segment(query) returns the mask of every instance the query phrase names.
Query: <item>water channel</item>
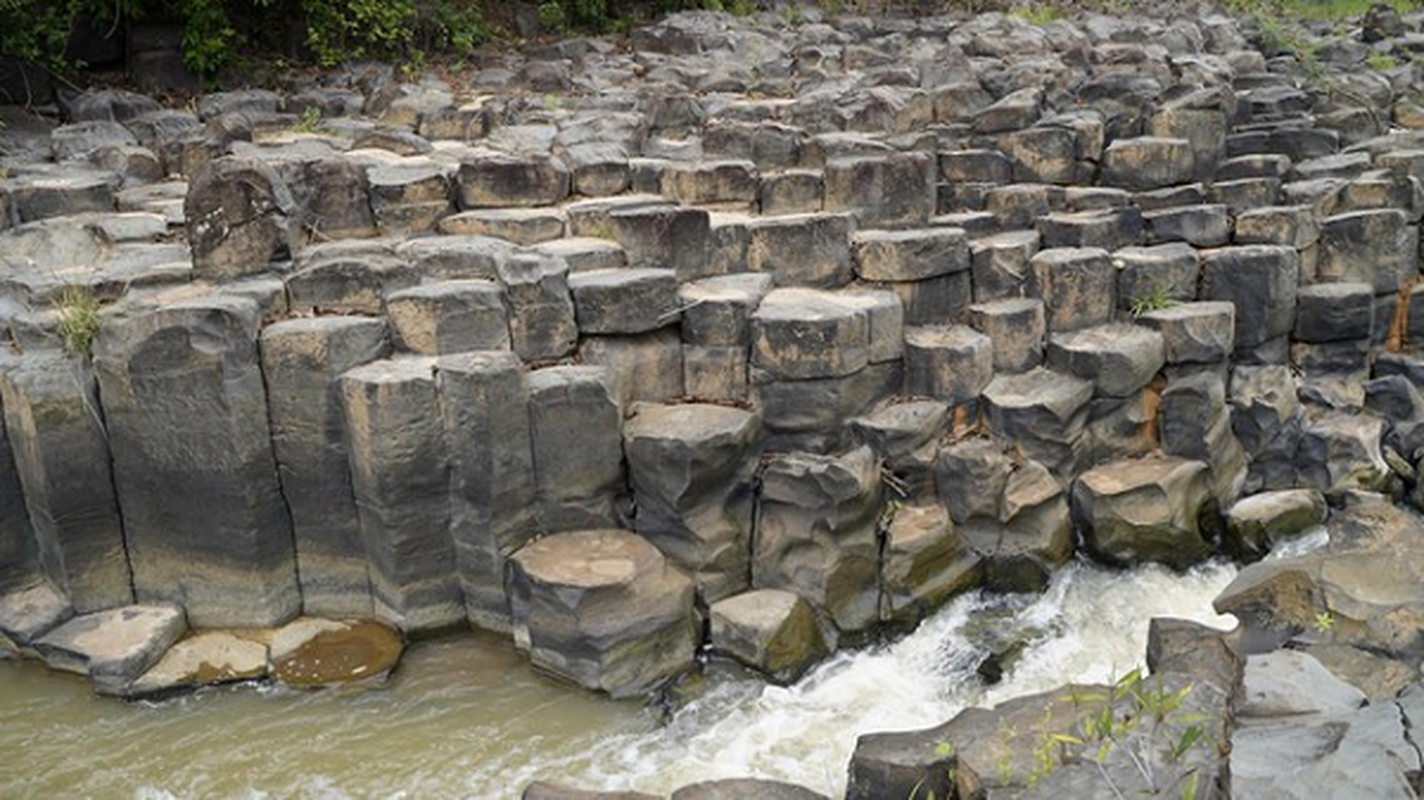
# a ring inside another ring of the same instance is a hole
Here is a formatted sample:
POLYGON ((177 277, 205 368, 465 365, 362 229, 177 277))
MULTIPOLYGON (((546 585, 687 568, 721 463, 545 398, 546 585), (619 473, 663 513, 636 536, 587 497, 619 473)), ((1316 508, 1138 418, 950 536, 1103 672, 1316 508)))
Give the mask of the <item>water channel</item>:
POLYGON ((968 705, 989 704, 1070 681, 1108 680, 1141 664, 1149 618, 1175 615, 1229 628, 1233 620, 1213 614, 1209 602, 1236 572, 1229 564, 1209 564, 1182 575, 1152 567, 1123 572, 1076 563, 1060 572, 1043 596, 1007 598, 974 593, 960 597, 906 638, 878 648, 839 654, 790 688, 772 687, 725 670, 712 672, 699 695, 670 716, 638 704, 614 702, 535 676, 514 649, 493 637, 472 634, 415 644, 388 686, 367 692, 307 692, 255 686, 220 687, 161 702, 125 703, 92 695, 85 681, 32 664, 0 659, 0 797, 27 798, 515 798, 530 780, 541 778, 589 788, 632 789, 663 793, 696 780, 749 775, 795 781, 837 797, 857 733, 923 727, 943 722, 968 705), (986 688, 974 671, 984 652, 975 642, 987 619, 998 629, 1017 629, 1030 642, 1002 683, 986 688))

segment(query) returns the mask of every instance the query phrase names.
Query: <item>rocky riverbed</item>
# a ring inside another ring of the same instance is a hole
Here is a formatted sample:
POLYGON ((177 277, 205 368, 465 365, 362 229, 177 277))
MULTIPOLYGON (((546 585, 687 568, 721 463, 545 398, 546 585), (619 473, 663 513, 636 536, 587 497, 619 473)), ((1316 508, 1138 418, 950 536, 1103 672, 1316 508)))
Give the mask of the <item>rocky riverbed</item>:
MULTIPOLYGON (((537 669, 615 697, 644 696, 715 656, 790 682, 829 654, 914 625, 960 591, 1038 591, 1075 555, 1122 567, 1154 561, 1180 570, 1219 554, 1251 562, 1324 523, 1326 549, 1249 566, 1216 602, 1244 623, 1231 635, 1162 620, 1147 645, 1152 676, 1069 689, 965 714, 926 734, 866 738, 849 771, 852 797, 1109 794, 1140 789, 1201 797, 1347 793, 1364 762, 1380 796, 1412 796, 1422 770, 1408 732, 1424 640, 1414 542, 1424 415, 1417 287, 1424 148, 1415 92, 1424 18, 1385 11, 1319 32, 1296 53, 1234 18, 1194 8, 1154 19, 1081 14, 1038 25, 1013 14, 911 18, 681 14, 618 39, 575 39, 483 54, 462 70, 416 76, 376 63, 203 96, 181 109, 120 89, 61 94, 48 115, 7 107, 0 135, 0 313, 9 341, 0 371, 0 628, 11 649, 89 676, 100 691, 125 696, 270 676, 298 686, 381 676, 394 666, 402 638, 475 626, 509 636, 537 669)), ((683 800, 752 790, 725 786, 678 791, 683 800)))

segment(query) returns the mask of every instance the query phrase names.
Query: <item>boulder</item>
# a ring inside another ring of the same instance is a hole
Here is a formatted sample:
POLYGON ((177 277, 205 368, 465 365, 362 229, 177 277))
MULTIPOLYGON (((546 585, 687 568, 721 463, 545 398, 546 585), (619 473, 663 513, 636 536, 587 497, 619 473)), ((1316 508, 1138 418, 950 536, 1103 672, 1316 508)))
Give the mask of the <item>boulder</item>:
POLYGON ((869 448, 863 446, 838 457, 793 453, 773 457, 763 469, 757 533, 754 542, 752 575, 753 587, 792 590, 823 611, 843 634, 865 633, 878 619, 879 548, 877 530, 882 494, 878 462, 869 448))
POLYGON ((1040 592, 1046 589, 1054 572, 1072 557, 1074 549, 1074 535, 1068 498, 1057 478, 1041 463, 1030 460, 1011 466, 997 505, 997 519, 972 520, 959 528, 959 534, 971 551, 981 558, 984 585, 989 591, 1008 592, 1040 592))
POLYGON ((946 402, 934 400, 910 400, 902 402, 886 402, 868 414, 851 420, 850 426, 857 442, 868 445, 894 475, 905 496, 919 496, 933 490, 934 479, 933 468, 939 441, 949 420, 950 408, 946 402))
POLYGON ((711 604, 709 609, 710 643, 715 652, 727 655, 767 676, 770 680, 785 685, 796 682, 814 665, 831 653, 815 613, 808 603, 793 592, 775 589, 757 589, 725 598, 711 604))
POLYGON ((262 329, 261 352, 273 446, 284 496, 291 514, 303 610, 310 615, 371 615, 371 589, 350 475, 342 401, 336 378, 350 369, 388 356, 387 326, 378 319, 355 317, 316 317, 281 321, 262 329))
POLYGON ((739 800, 743 798, 755 797, 764 800, 829 800, 826 796, 799 785, 777 781, 751 778, 736 778, 700 782, 682 787, 672 793, 670 800, 739 800))
POLYGON ((1151 190, 1191 181, 1195 168, 1195 158, 1192 143, 1185 139, 1158 137, 1118 138, 1103 151, 1102 180, 1104 184, 1137 191, 1151 190))
POLYGON ((1112 259, 1118 270, 1117 283, 1117 296, 1118 308, 1138 316, 1155 306, 1186 303, 1196 299, 1200 270, 1198 251, 1186 244, 1175 242, 1144 247, 1129 247, 1113 252, 1112 259))
POLYGON ((1165 365, 1200 364, 1224 364, 1234 351, 1235 317, 1235 306, 1228 302, 1187 302, 1145 312, 1137 316, 1137 322, 1158 332, 1162 337, 1165 365))
POLYGON ((1134 206, 1112 208, 1098 208, 1081 211, 1052 212, 1039 217, 1034 222, 1045 248, 1099 248, 1112 251, 1140 244, 1144 235, 1144 215, 1134 206))
POLYGON ((1236 501, 1225 514, 1226 531, 1228 544, 1239 552, 1256 556, 1262 556, 1284 541, 1297 537, 1324 522, 1327 511, 1325 497, 1313 488, 1264 492, 1236 501))
POLYGON ((468 621, 487 630, 507 632, 510 628, 504 582, 508 555, 535 535, 535 484, 529 399, 524 366, 513 353, 484 351, 444 356, 435 363, 435 381, 450 460, 450 531, 468 621))
POLYGON ((665 269, 673 269, 680 283, 710 276, 708 256, 711 242, 710 218, 707 210, 666 205, 634 206, 612 210, 606 217, 606 225, 601 231, 596 229, 583 235, 597 236, 615 241, 626 251, 629 266, 665 269))
POLYGON ((134 602, 122 524, 111 473, 108 441, 99 412, 99 401, 94 376, 82 363, 56 355, 31 354, 6 368, 0 367, 0 396, 3 400, 4 421, 14 454, 14 463, 37 546, 39 561, 49 579, 66 594, 76 613, 83 614, 134 602))
POLYGON ((661 796, 631 791, 613 791, 607 792, 582 790, 542 781, 535 781, 527 786, 521 794, 521 800, 662 800, 661 796))
POLYGON ((1203 535, 1201 515, 1209 496, 1206 464, 1193 460, 1169 457, 1111 462, 1083 473, 1073 485, 1073 516, 1083 531, 1085 545, 1094 556, 1112 564, 1128 565, 1151 561, 1183 569, 1206 558, 1210 549, 1203 535))
POLYGON ((1371 285, 1376 295, 1394 292, 1413 279, 1418 270, 1418 231, 1409 221, 1404 212, 1393 209, 1378 209, 1344 213, 1322 219, 1320 224, 1321 238, 1317 274, 1322 281, 1362 282, 1371 285))
POLYGON ((1374 491, 1385 489, 1392 474, 1380 449, 1385 422, 1378 417, 1335 411, 1307 421, 1303 426, 1297 459, 1301 481, 1323 492, 1351 489, 1374 491))
POLYGON ((204 279, 229 279, 266 271, 270 263, 291 256, 293 239, 292 218, 296 209, 290 193, 271 167, 257 160, 237 157, 227 157, 214 160, 198 171, 189 181, 184 206, 185 225, 196 277, 204 279))
POLYGON ((157 662, 170 646, 187 631, 187 623, 181 608, 165 604, 144 604, 124 606, 74 617, 33 642, 34 649, 50 668, 86 675, 93 681, 96 690, 102 694, 123 694, 131 683, 157 662))
POLYGON ((831 293, 809 289, 777 289, 766 295, 752 316, 752 338, 751 365, 775 378, 796 380, 845 376, 860 371, 868 362, 869 314, 831 293))
POLYGON ((24 648, 74 616, 74 610, 67 599, 49 581, 39 580, 29 585, 0 596, 0 634, 19 647, 24 648))
POLYGON ((696 404, 664 405, 637 404, 623 427, 623 448, 626 455, 636 511, 633 527, 674 563, 693 576, 703 597, 710 603, 745 589, 749 568, 755 472, 760 458, 760 418, 754 413, 722 406, 696 404))
POLYGON ((415 357, 376 361, 348 370, 339 379, 352 488, 356 502, 360 535, 366 555, 377 616, 409 632, 442 629, 465 620, 465 608, 455 568, 454 550, 449 527, 449 448, 440 419, 433 358, 415 357))
POLYGON ((1022 297, 1030 273, 1030 261, 1042 244, 1037 230, 1014 230, 973 239, 970 243, 974 301, 981 303, 993 300, 1022 297))
POLYGON ((590 529, 550 535, 529 543, 512 555, 509 577, 510 606, 516 644, 528 653, 535 666, 583 686, 619 697, 638 696, 692 666, 697 643, 692 580, 668 563, 655 547, 631 532, 612 529, 590 529))
POLYGON ((419 282, 420 275, 407 260, 391 250, 387 242, 352 240, 321 244, 303 251, 296 262, 294 271, 285 277, 286 294, 292 311, 319 314, 345 314, 375 316, 384 313, 385 294, 414 286, 419 282))
POLYGON ((281 493, 270 432, 270 419, 257 345, 260 312, 254 300, 214 294, 105 320, 95 344, 94 355, 135 593, 140 603, 164 601, 182 605, 191 623, 200 627, 278 625, 296 614, 300 606, 290 515, 281 493))

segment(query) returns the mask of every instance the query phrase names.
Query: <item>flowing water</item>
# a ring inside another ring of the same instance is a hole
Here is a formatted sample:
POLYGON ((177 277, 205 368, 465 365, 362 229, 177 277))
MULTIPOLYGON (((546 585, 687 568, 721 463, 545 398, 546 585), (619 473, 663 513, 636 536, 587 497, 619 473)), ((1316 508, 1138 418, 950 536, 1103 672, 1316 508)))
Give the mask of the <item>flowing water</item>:
POLYGON ((1183 576, 1152 567, 1121 573, 1075 563, 1060 572, 1047 594, 1035 597, 962 596, 906 638, 884 647, 838 655, 787 689, 729 674, 712 675, 702 693, 671 716, 564 687, 532 674, 513 649, 490 637, 466 636, 416 644, 389 685, 373 692, 307 692, 247 686, 216 688, 160 703, 126 703, 94 696, 83 681, 28 663, 0 662, 0 798, 245 798, 449 797, 513 798, 536 777, 590 788, 633 789, 663 793, 695 780, 750 775, 795 781, 838 796, 857 733, 938 725, 969 705, 989 704, 1070 681, 1106 681, 1141 664, 1149 618, 1175 615, 1229 628, 1233 620, 1214 615, 1209 602, 1235 573, 1229 564, 1206 565, 1183 576), (1001 685, 985 688, 975 674, 985 618, 993 630, 1015 630, 1030 642, 1001 685))

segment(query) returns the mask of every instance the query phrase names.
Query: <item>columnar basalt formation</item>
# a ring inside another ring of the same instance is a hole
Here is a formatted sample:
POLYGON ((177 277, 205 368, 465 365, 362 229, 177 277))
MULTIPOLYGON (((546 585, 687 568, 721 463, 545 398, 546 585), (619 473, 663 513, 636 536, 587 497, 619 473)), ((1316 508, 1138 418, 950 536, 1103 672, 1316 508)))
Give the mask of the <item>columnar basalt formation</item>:
MULTIPOLYGON (((1418 247, 1424 138, 1405 88, 1413 66, 1376 72, 1351 38, 1328 52, 1340 92, 1318 92, 1289 60, 1253 49, 1233 20, 1211 15, 1142 22, 1091 16, 1039 26, 1010 15, 814 21, 685 13, 633 34, 631 51, 602 40, 568 40, 532 56, 488 50, 464 73, 406 83, 389 67, 356 66, 290 90, 217 92, 180 111, 113 89, 66 100, 67 119, 6 127, 0 159, 0 309, 9 351, 0 367, 0 631, 25 649, 56 625, 127 607, 180 609, 190 627, 278 627, 299 615, 380 619, 409 635, 470 624, 513 635, 540 667, 618 695, 644 690, 690 666, 703 628, 714 650, 788 681, 840 642, 862 641, 883 624, 911 625, 966 588, 1040 589, 1081 539, 1097 559, 1187 566, 1219 551, 1255 558, 1323 504, 1363 490, 1415 494, 1424 433, 1418 247), (102 302, 91 348, 73 335, 75 286, 102 302), (569 79, 554 93, 521 68, 555 63, 569 79), (321 125, 297 125, 306 108, 321 110, 321 125)), ((1420 20, 1412 20, 1383 47, 1413 48, 1420 20)))

